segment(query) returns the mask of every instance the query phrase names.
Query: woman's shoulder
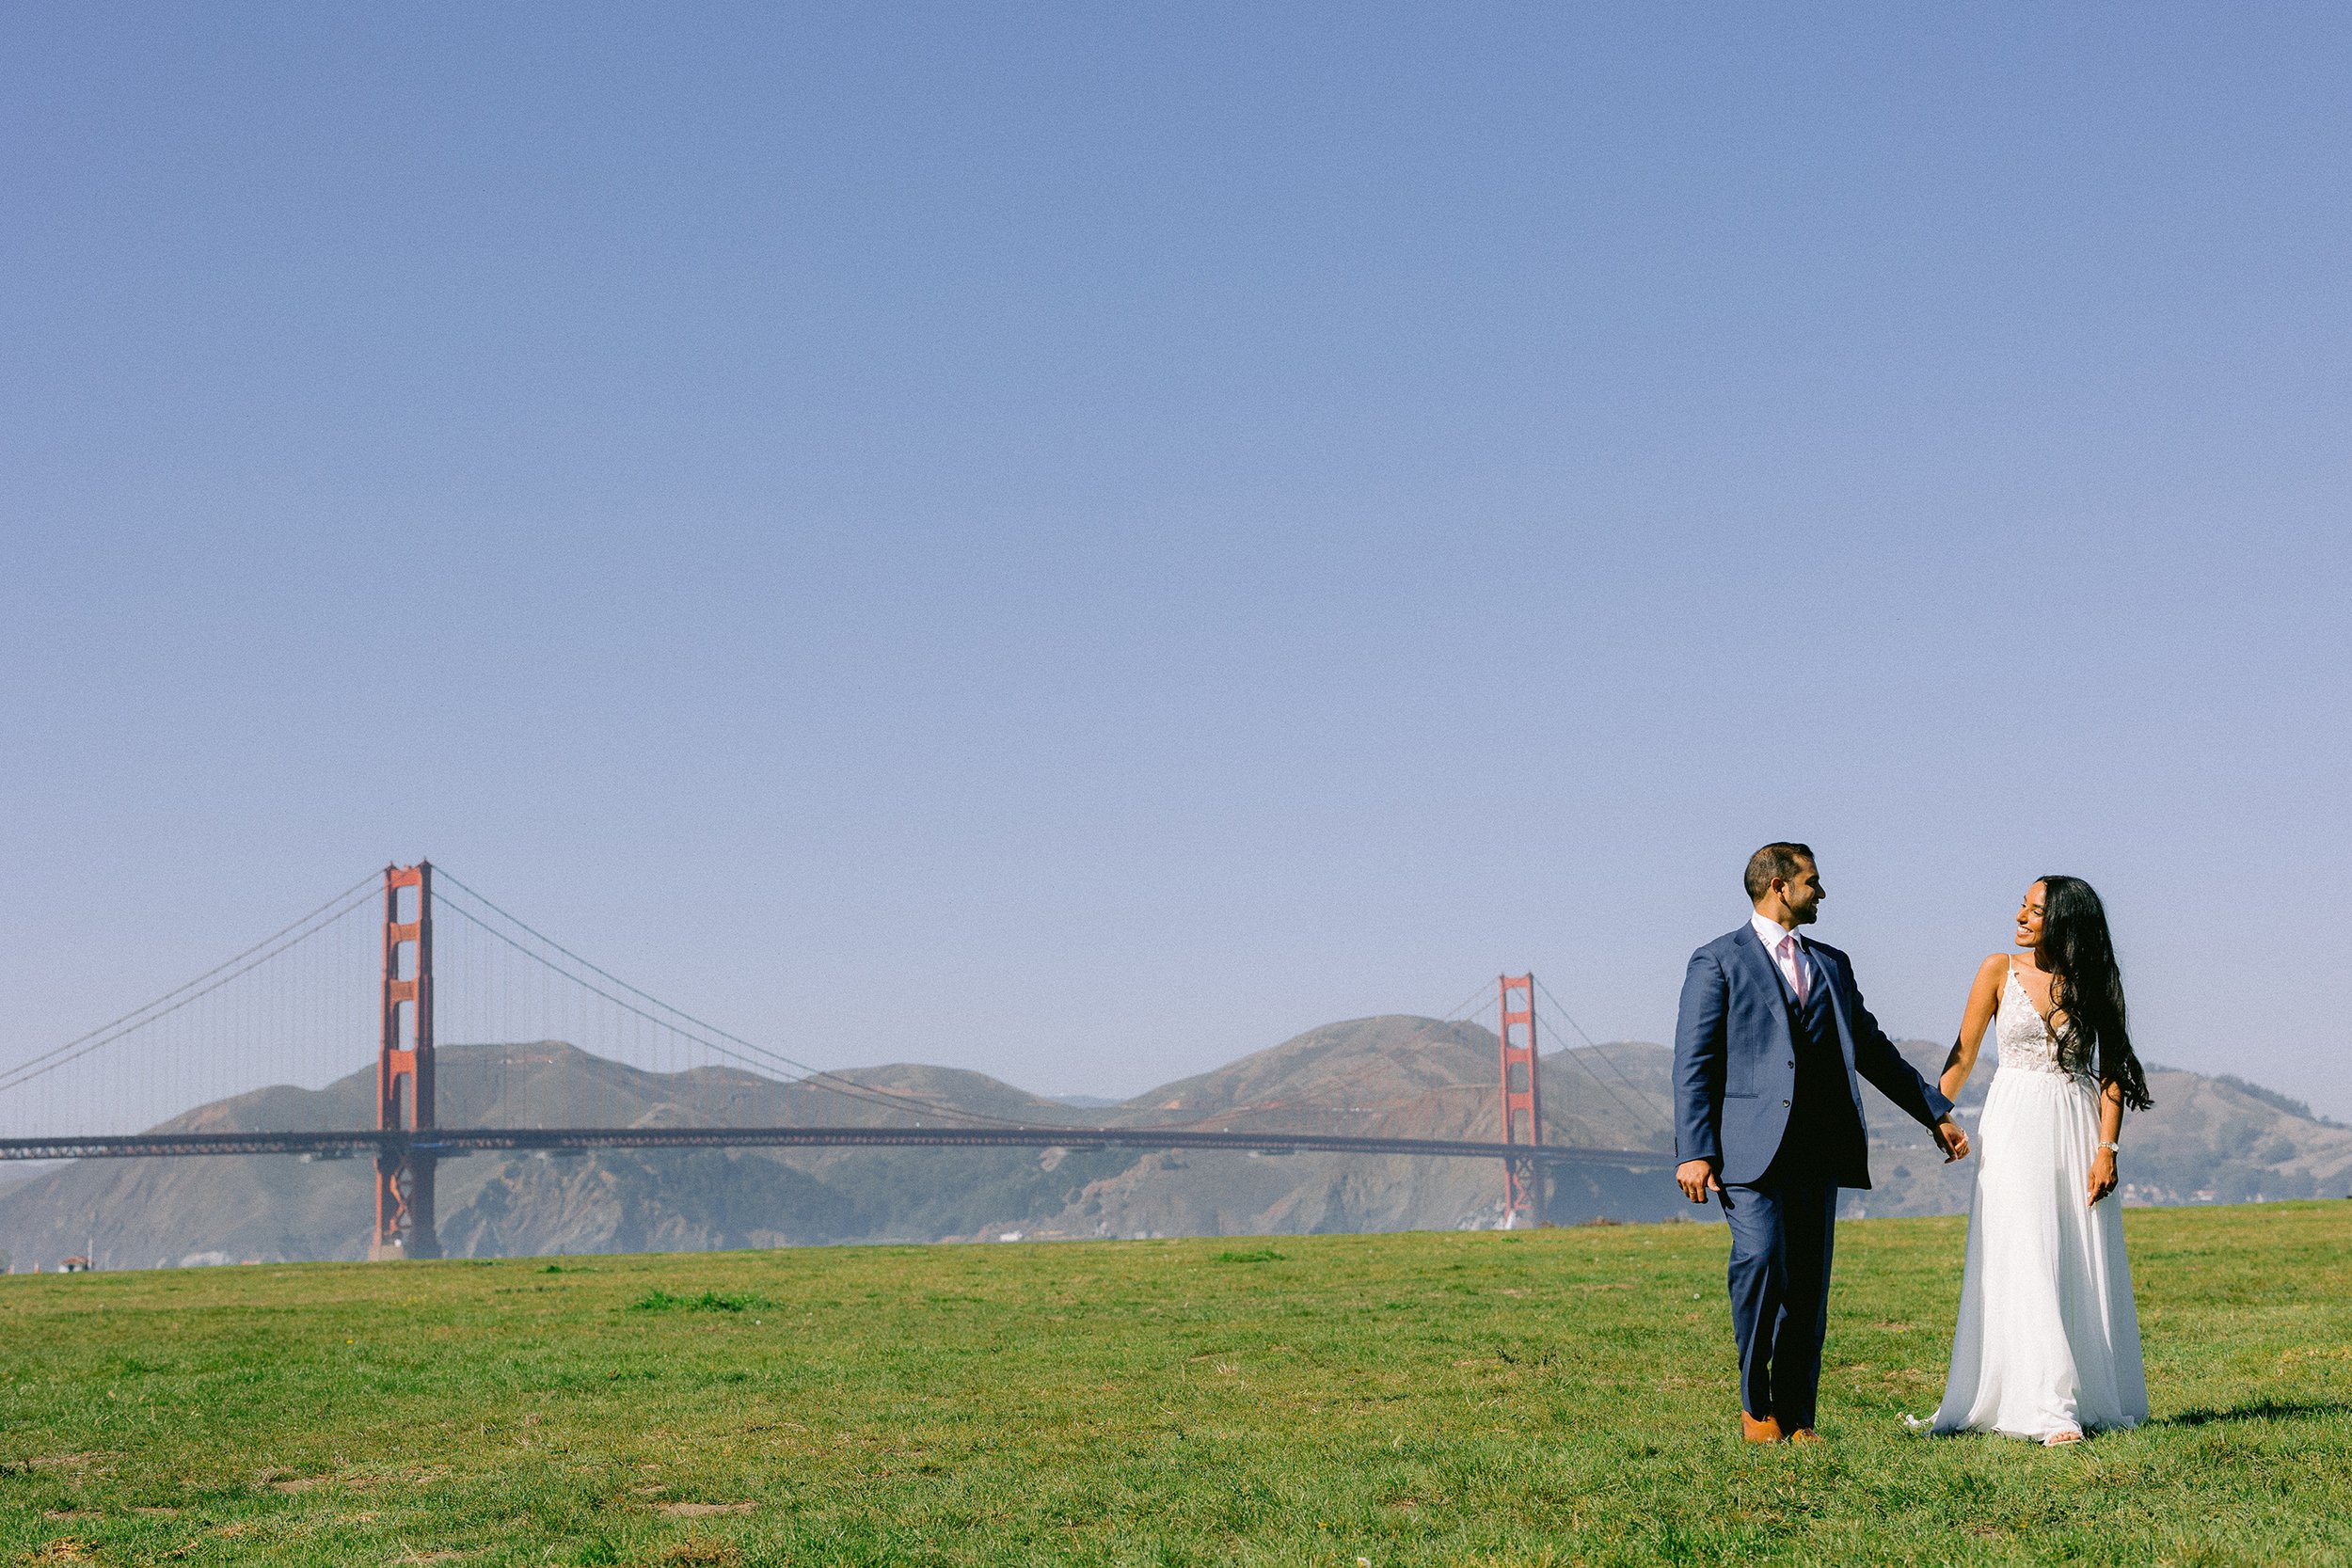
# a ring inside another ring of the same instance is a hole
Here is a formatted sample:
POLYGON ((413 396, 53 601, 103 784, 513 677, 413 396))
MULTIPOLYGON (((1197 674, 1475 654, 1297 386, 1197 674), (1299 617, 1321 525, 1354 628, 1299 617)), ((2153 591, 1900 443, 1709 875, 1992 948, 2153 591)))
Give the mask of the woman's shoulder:
POLYGON ((2011 962, 2010 955, 1996 952, 1987 956, 1979 966, 1978 980, 1979 984, 1996 983, 2005 979, 2011 962))

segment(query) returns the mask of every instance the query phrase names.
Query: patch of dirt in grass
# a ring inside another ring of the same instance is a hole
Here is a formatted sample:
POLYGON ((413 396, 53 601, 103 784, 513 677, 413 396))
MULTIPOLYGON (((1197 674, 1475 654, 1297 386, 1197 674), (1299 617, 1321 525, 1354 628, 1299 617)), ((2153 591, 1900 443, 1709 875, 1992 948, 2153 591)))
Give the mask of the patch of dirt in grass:
POLYGON ((658 1505, 660 1513, 674 1516, 691 1518, 724 1514, 740 1514, 753 1513, 756 1507, 755 1501, 744 1500, 727 1503, 674 1502, 658 1505))
POLYGON ((91 1547, 78 1538, 61 1537, 48 1542, 35 1551, 19 1556, 15 1560, 28 1568, 51 1568, 55 1565, 95 1563, 99 1560, 91 1547))
POLYGON ((742 1561, 740 1553, 732 1544, 722 1541, 691 1540, 673 1545, 660 1560, 666 1563, 693 1565, 697 1568, 734 1568, 742 1561))

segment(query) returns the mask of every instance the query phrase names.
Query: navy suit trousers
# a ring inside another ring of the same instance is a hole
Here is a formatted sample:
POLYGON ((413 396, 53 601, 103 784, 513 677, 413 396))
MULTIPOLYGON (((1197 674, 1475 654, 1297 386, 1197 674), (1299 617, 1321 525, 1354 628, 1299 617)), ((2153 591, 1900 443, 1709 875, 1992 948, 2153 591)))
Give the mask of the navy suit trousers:
POLYGON ((1777 1418, 1784 1432, 1812 1427, 1823 1345, 1838 1190, 1828 1175, 1804 1163, 1777 1160, 1753 1183, 1726 1184, 1721 1197, 1732 1235, 1728 1284, 1740 1372, 1741 1406, 1752 1417, 1777 1418))

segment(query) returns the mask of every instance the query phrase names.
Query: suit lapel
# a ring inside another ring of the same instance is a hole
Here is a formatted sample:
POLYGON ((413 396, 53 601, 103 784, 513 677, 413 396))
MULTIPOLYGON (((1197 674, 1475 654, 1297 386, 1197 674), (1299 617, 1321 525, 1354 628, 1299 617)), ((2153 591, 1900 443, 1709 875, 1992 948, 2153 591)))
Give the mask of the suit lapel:
POLYGON ((1827 989, 1850 1083, 1855 1076, 1855 1053, 1838 974, 1829 959, 1808 944, 1807 956, 1819 979, 1827 989))
POLYGON ((1792 1022, 1788 1016, 1784 987, 1779 972, 1751 926, 1742 925, 1735 934, 1735 949, 1742 954, 1755 982, 1762 987, 1770 1006, 1784 1033, 1792 1043, 1794 1038, 1792 1022))

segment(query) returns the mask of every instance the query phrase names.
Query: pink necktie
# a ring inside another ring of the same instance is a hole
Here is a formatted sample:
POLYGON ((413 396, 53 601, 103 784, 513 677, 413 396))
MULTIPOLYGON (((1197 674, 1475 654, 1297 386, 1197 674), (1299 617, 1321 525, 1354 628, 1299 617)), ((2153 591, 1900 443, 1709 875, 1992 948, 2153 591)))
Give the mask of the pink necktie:
POLYGON ((1797 941, 1793 933, 1787 933, 1778 946, 1781 964, 1800 1005, 1805 1001, 1806 987, 1803 965, 1799 962, 1797 941))

